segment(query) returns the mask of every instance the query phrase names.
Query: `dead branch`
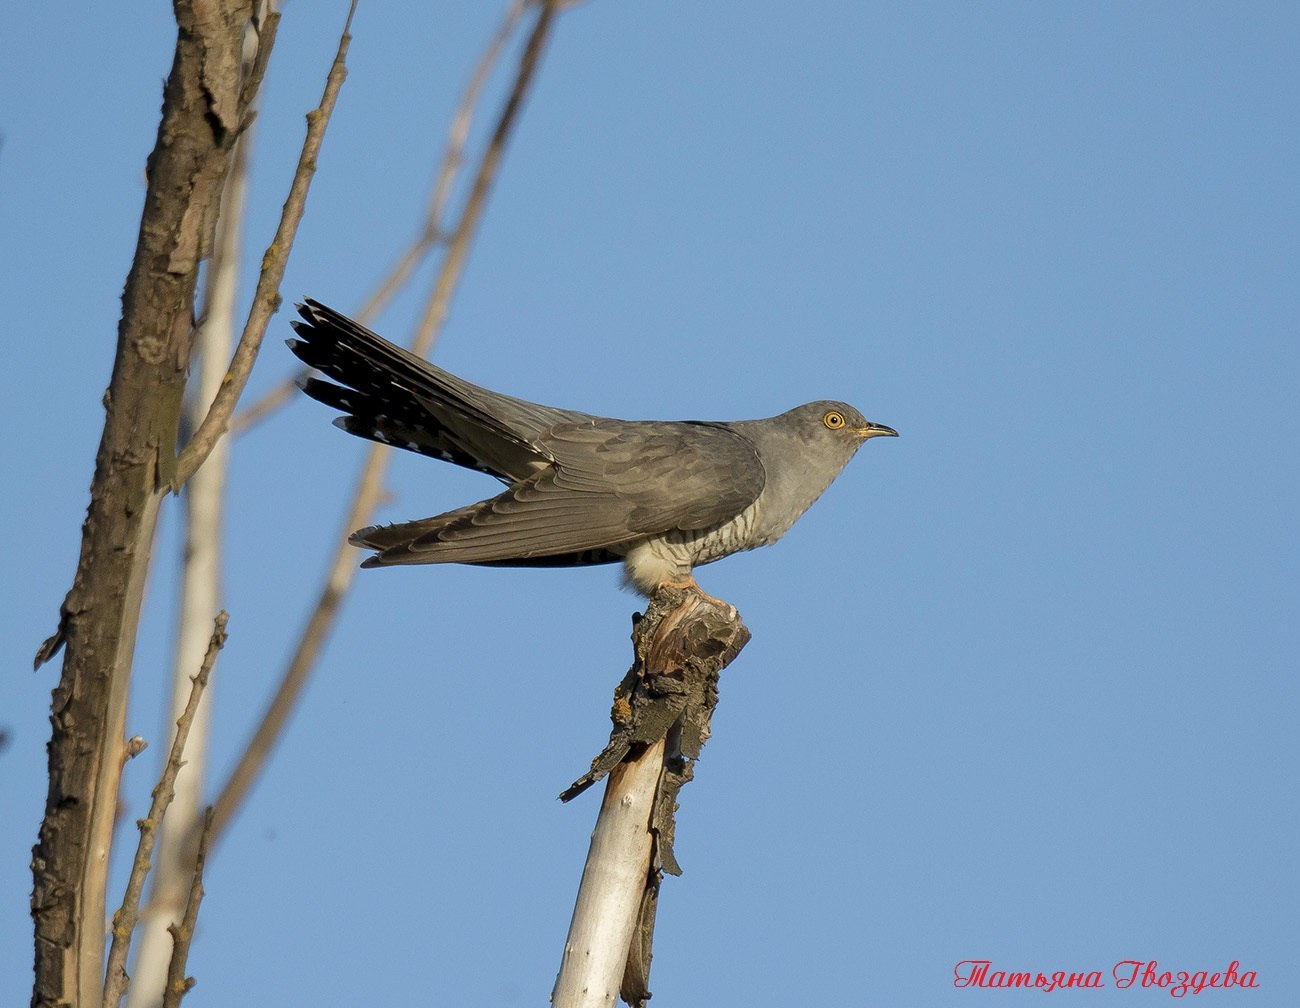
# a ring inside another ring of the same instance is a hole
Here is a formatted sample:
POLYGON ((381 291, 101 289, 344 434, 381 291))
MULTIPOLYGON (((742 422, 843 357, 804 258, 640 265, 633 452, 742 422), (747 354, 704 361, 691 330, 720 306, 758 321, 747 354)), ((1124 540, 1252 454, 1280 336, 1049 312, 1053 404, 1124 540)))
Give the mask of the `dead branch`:
POLYGON ((465 148, 474 111, 494 67, 528 4, 528 0, 514 0, 475 66, 453 118, 438 176, 431 190, 422 230, 401 255, 392 269, 367 300, 357 316, 363 323, 383 310, 392 297, 405 286, 414 271, 444 234, 442 225, 453 185, 463 163, 465 148))
POLYGON ((691 591, 664 589, 654 595, 644 617, 636 620, 633 635, 635 662, 615 692, 610 740, 588 771, 559 796, 566 802, 608 774, 609 778, 580 887, 552 1001, 554 1008, 590 1008, 612 1005, 618 992, 629 1005, 642 1006, 649 999, 648 978, 658 894, 662 873, 681 874, 673 849, 677 798, 709 734, 721 670, 733 661, 751 637, 734 608, 691 591))

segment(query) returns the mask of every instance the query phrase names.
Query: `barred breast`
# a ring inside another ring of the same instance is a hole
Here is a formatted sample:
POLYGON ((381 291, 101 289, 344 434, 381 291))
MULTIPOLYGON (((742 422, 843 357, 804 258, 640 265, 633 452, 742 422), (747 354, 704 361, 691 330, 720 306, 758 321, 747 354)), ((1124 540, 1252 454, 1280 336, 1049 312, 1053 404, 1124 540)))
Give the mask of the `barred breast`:
POLYGON ((719 526, 707 529, 687 531, 676 530, 640 541, 630 546, 624 555, 623 585, 647 597, 664 581, 683 581, 691 576, 691 568, 715 561, 731 554, 755 548, 772 541, 766 537, 754 535, 758 512, 757 500, 733 519, 719 526))

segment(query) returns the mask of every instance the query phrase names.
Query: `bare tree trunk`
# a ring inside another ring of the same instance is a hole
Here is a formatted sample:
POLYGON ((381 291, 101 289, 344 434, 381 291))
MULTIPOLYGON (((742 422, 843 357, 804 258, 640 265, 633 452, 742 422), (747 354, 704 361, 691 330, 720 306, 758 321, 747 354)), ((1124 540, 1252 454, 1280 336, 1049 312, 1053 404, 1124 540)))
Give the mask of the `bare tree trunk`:
POLYGON ((93 1005, 102 997, 105 935, 105 883, 124 756, 124 721, 135 636, 160 501, 172 484, 181 400, 189 359, 198 264, 211 247, 219 196, 249 99, 240 72, 242 41, 252 15, 252 0, 216 0, 201 5, 175 0, 178 34, 156 145, 148 161, 148 185, 135 259, 126 283, 115 360, 77 571, 56 632, 37 654, 38 664, 67 645, 62 675, 53 695, 47 807, 33 855, 35 944, 34 1006, 93 1005))

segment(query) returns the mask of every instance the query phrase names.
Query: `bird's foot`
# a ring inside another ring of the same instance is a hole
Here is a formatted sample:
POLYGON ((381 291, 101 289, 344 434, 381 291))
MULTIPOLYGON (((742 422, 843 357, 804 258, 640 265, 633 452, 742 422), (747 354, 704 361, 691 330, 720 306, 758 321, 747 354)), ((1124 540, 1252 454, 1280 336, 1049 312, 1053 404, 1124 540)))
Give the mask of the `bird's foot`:
POLYGON ((730 604, 703 591, 691 574, 684 577, 662 581, 659 587, 675 588, 674 589, 689 591, 697 595, 705 601, 726 609, 733 608, 730 604))

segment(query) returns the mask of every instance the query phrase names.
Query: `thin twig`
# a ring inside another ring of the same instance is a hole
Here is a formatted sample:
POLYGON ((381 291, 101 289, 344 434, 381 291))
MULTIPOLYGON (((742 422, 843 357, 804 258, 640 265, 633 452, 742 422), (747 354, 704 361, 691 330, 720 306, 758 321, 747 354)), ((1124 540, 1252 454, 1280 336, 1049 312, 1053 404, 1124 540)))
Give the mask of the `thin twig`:
POLYGON ((117 1008, 129 982, 125 968, 145 881, 148 875, 155 838, 173 796, 175 779, 183 764, 182 756, 193 720, 217 656, 226 641, 227 614, 223 609, 216 617, 208 648, 192 686, 186 706, 176 723, 176 731, 161 778, 155 787, 148 816, 138 822, 140 838, 121 907, 113 916, 111 941, 102 1003, 104 1008, 117 1008))
MULTIPOLYGON (((529 0, 514 0, 478 61, 466 87, 453 119, 438 176, 430 192, 429 203, 421 230, 399 257, 354 317, 363 324, 368 324, 409 281, 414 273, 445 235, 442 225, 446 206, 456 177, 464 161, 464 151, 474 113, 483 90, 509 38, 528 5, 529 0)), ((310 369, 302 369, 286 381, 279 383, 231 420, 231 434, 240 434, 271 416, 294 399, 299 382, 310 374, 310 369)))
POLYGON ((240 435, 273 415, 294 399, 297 392, 299 380, 310 374, 309 369, 302 369, 290 378, 277 384, 250 405, 233 417, 230 424, 230 433, 235 436, 240 435))
POLYGON ((391 299, 409 280, 411 275, 444 233, 442 225, 448 200, 456 177, 463 163, 465 149, 474 111, 494 67, 528 4, 528 0, 514 0, 475 66, 452 121, 438 178, 432 188, 423 226, 419 234, 402 254, 393 268, 364 304, 357 317, 364 323, 381 311, 391 299))
POLYGON ((461 275, 466 257, 497 172, 501 157, 530 86, 548 37, 558 5, 554 0, 544 1, 526 45, 513 88, 503 108, 488 146, 481 160, 455 232, 448 246, 447 255, 411 346, 413 353, 427 356, 445 319, 451 296, 461 275))
POLYGON ((195 979, 185 976, 188 954, 194 935, 198 911, 204 894, 202 882, 212 830, 213 811, 210 807, 205 814, 199 839, 196 860, 186 907, 180 923, 171 925, 168 929, 174 940, 173 952, 168 969, 167 983, 162 997, 162 1008, 178 1008, 181 999, 196 983, 195 979))
POLYGON ((244 329, 218 393, 206 417, 177 459, 172 488, 177 489, 189 479, 224 435, 238 400, 246 384, 271 317, 279 306, 279 288, 299 224, 305 211, 306 199, 326 129, 346 74, 345 58, 351 40, 350 27, 357 0, 352 1, 319 106, 307 115, 308 127, 298 163, 274 238, 264 254, 252 305, 244 329))
POLYGON ((368 453, 359 478, 355 496, 327 578, 284 674, 261 720, 213 805, 213 835, 221 836, 259 775, 314 667, 356 571, 353 549, 346 541, 346 534, 364 523, 378 503, 382 490, 385 454, 372 449, 368 453))
MULTIPOLYGON (((357 569, 344 535, 333 560, 327 580, 275 694, 247 747, 214 804, 214 836, 221 836, 257 778, 315 664, 357 569)), ((412 348, 414 352, 427 355, 460 275, 472 234, 482 216, 482 210, 504 148, 534 76, 552 22, 555 4, 548 2, 543 5, 520 62, 513 88, 500 114, 492 138, 477 167, 472 187, 420 324, 420 333, 412 348)), ((389 449, 376 444, 367 451, 348 518, 347 532, 365 523, 380 498, 389 449)))

